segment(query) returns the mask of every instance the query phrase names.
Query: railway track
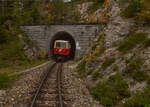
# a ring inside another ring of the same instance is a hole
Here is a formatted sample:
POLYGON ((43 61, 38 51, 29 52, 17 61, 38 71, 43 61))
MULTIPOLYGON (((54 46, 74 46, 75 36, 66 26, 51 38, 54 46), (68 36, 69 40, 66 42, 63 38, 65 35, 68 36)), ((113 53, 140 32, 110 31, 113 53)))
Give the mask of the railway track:
POLYGON ((70 104, 65 103, 69 101, 68 99, 67 101, 65 97, 66 95, 63 90, 62 73, 63 64, 61 63, 57 63, 53 64, 48 72, 44 74, 44 75, 39 85, 39 86, 33 96, 33 99, 32 99, 30 107, 72 107, 68 105, 70 104))

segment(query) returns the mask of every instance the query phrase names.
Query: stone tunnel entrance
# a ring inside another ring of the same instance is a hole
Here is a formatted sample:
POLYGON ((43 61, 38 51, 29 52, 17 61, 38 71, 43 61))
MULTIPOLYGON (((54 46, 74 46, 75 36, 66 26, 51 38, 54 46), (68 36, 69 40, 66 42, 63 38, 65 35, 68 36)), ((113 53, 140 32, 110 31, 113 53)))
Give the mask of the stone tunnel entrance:
POLYGON ((52 37, 52 38, 50 42, 50 57, 51 55, 52 59, 56 59, 57 56, 54 55, 54 44, 56 40, 62 40, 69 41, 69 42, 71 46, 70 53, 66 60, 73 60, 75 57, 76 44, 74 38, 72 37, 73 36, 68 33, 64 31, 62 31, 57 33, 52 37))

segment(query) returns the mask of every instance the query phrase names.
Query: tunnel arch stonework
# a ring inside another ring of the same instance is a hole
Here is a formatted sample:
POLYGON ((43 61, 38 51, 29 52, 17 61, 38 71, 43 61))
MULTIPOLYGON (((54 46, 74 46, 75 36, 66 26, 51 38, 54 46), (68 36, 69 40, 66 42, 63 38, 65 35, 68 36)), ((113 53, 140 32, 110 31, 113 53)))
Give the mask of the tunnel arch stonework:
POLYGON ((54 36, 59 32, 65 32, 71 35, 74 39, 76 43, 76 57, 80 56, 82 54, 88 53, 87 52, 89 45, 89 43, 94 40, 97 34, 102 27, 103 26, 101 26, 97 24, 76 24, 74 25, 25 25, 21 26, 21 27, 26 34, 30 37, 33 42, 35 42, 40 49, 47 52, 49 55, 50 49, 50 42, 53 36, 54 36))

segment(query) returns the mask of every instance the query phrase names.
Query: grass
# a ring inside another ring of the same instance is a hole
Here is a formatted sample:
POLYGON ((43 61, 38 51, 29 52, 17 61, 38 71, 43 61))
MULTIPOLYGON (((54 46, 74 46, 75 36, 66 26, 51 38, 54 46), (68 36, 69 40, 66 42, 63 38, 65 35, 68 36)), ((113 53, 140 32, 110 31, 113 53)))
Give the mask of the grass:
POLYGON ((149 107, 150 105, 150 86, 146 87, 144 90, 144 92, 138 92, 140 91, 136 92, 136 94, 135 95, 125 101, 124 107, 149 107))
POLYGON ((8 73, 11 74, 9 73, 19 72, 23 70, 28 69, 35 66, 39 65, 47 61, 48 60, 40 59, 42 60, 36 59, 33 60, 28 62, 25 62, 21 65, 14 65, 7 67, 0 68, 0 72, 3 73, 8 73))
POLYGON ((0 90, 4 90, 11 87, 14 83, 16 79, 17 80, 21 75, 22 77, 23 73, 19 74, 20 75, 9 76, 8 77, 9 73, 0 73, 0 90))
POLYGON ((105 106, 113 106, 115 105, 124 98, 129 97, 130 95, 130 91, 129 93, 127 82, 123 80, 122 75, 120 73, 116 73, 118 74, 112 76, 105 82, 99 82, 96 86, 96 87, 89 89, 94 98, 98 100, 102 104, 105 106))
POLYGON ((11 84, 10 83, 10 77, 9 79, 8 75, 3 73, 3 75, 1 72, 0 77, 0 89, 4 89, 8 88, 11 84))
POLYGON ((102 67, 103 71, 104 70, 109 66, 111 65, 115 62, 115 58, 109 58, 111 59, 106 59, 103 63, 101 67, 102 67))
POLYGON ((143 70, 141 70, 141 66, 143 65, 143 60, 141 58, 137 58, 134 60, 129 61, 129 63, 128 63, 126 68, 125 71, 126 76, 132 77, 134 79, 138 81, 143 81, 147 79, 148 78, 147 71, 143 70))
POLYGON ((13 85, 14 80, 15 80, 19 77, 23 75, 23 74, 18 75, 14 76, 7 76, 10 74, 16 72, 20 72, 18 71, 24 70, 30 68, 34 66, 36 66, 46 61, 47 60, 33 60, 32 62, 25 64, 27 65, 17 66, 9 67, 5 68, 1 68, 0 71, 0 89, 6 89, 13 85))
POLYGON ((147 38, 147 34, 145 33, 140 32, 138 33, 133 32, 131 33, 126 37, 128 38, 126 38, 122 41, 121 42, 118 47, 118 50, 123 53, 127 53, 127 52, 135 47, 139 44, 143 43, 147 38))

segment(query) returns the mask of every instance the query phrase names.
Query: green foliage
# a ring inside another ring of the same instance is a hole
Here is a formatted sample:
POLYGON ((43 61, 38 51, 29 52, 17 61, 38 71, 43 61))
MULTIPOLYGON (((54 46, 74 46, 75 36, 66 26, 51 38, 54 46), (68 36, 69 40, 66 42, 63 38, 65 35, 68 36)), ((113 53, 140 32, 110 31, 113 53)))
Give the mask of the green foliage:
POLYGON ((135 70, 139 70, 143 64, 143 60, 141 58, 137 58, 135 59, 131 59, 128 61, 127 62, 128 64, 126 70, 129 72, 135 70))
POLYGON ((6 43, 8 40, 8 38, 9 32, 8 32, 2 27, 0 27, 0 44, 6 43))
POLYGON ((111 59, 106 59, 103 63, 101 67, 102 67, 103 71, 104 70, 109 66, 115 62, 115 58, 109 58, 111 59))
POLYGON ((138 81, 143 81, 147 79, 148 75, 147 76, 147 71, 143 70, 136 70, 138 71, 133 71, 133 73, 131 75, 133 78, 134 79, 138 81))
POLYGON ((128 38, 126 38, 122 41, 121 42, 119 45, 118 50, 122 52, 123 53, 125 53, 137 46, 139 44, 143 43, 147 38, 147 34, 145 33, 140 32, 138 33, 133 32, 131 33, 126 37, 128 38))
POLYGON ((136 92, 136 94, 130 98, 125 101, 124 107, 149 107, 150 105, 150 86, 149 86, 143 90, 145 91, 143 92, 136 92))
POLYGON ((112 76, 105 82, 99 82, 96 86, 96 87, 90 89, 91 94, 95 97, 93 98, 95 98, 100 101, 100 103, 104 105, 105 106, 113 106, 115 105, 124 98, 127 97, 131 96, 130 95, 130 91, 129 93, 128 88, 127 82, 123 80, 122 75, 120 73, 116 73, 118 74, 112 76))
POLYGON ((10 79, 7 74, 4 74, 0 73, 0 89, 5 89, 9 87, 10 85, 10 79))
POLYGON ((138 59, 132 60, 130 61, 127 66, 125 70, 126 75, 129 76, 138 81, 143 81, 147 79, 148 77, 147 72, 145 70, 141 70, 141 66, 143 65, 143 60, 140 58, 136 58, 138 59))
POLYGON ((63 20, 62 17, 63 16, 65 12, 64 13, 65 4, 63 0, 52 0, 52 4, 54 5, 54 11, 57 16, 56 20, 57 18, 57 21, 62 21, 63 20))
POLYGON ((113 71, 119 71, 119 67, 115 64, 113 67, 113 71))
POLYGON ((92 0, 94 3, 98 4, 102 4, 106 1, 104 0, 92 0))
POLYGON ((100 77, 101 77, 100 72, 101 71, 97 71, 93 73, 92 74, 92 78, 93 80, 97 80, 99 76, 100 77))
POLYGON ((129 6, 124 9, 121 13, 121 17, 122 16, 126 18, 133 18, 137 21, 135 21, 136 25, 141 26, 148 25, 149 27, 150 23, 149 25, 150 21, 150 10, 149 6, 150 4, 149 0, 129 0, 131 1, 127 1, 129 2, 129 6))
POLYGON ((77 67, 77 72, 80 72, 78 73, 83 74, 85 71, 85 66, 86 62, 84 61, 82 61, 77 67))
POLYGON ((129 6, 122 11, 121 15, 124 17, 129 18, 134 17, 137 13, 141 11, 141 0, 131 0, 129 6))
POLYGON ((22 48, 19 40, 18 37, 17 37, 8 30, 5 29, 7 28, 3 29, 5 28, 0 26, 0 68, 9 67, 7 66, 12 66, 12 64, 14 65, 18 65, 22 64, 28 60, 24 53, 23 49, 22 48))
POLYGON ((144 42, 144 47, 149 47, 150 45, 150 38, 147 38, 144 42))
POLYGON ((88 10, 91 12, 93 12, 97 10, 98 8, 102 7, 105 1, 106 0, 90 0, 95 3, 91 6, 90 6, 88 10))

